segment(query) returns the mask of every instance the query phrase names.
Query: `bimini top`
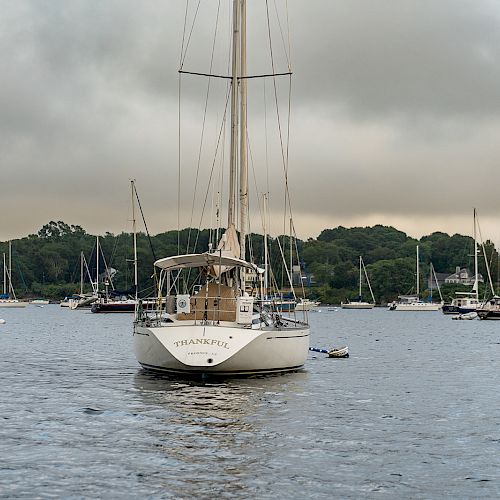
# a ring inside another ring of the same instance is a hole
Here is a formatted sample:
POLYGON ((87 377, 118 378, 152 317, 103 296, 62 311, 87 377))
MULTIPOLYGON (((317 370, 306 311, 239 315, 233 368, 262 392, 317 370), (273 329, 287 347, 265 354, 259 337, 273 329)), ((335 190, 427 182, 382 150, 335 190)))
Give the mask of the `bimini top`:
POLYGON ((218 253, 210 253, 178 255, 157 260, 154 264, 158 268, 171 271, 171 270, 198 267, 209 267, 218 268, 221 266, 226 268, 237 267, 241 267, 251 269, 260 274, 264 273, 264 270, 255 265, 244 260, 218 253))

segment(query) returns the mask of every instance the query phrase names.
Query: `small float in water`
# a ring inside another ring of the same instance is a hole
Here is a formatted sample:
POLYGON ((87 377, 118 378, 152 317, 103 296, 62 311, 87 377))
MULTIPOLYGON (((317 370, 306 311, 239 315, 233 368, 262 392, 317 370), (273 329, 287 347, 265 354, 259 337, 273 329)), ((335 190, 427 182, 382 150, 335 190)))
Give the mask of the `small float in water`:
POLYGON ((349 357, 348 346, 345 346, 337 348, 332 348, 332 349, 328 351, 328 357, 333 358, 345 358, 349 357))
POLYGON ((328 354, 328 357, 333 358, 347 358, 349 357, 348 346, 343 346, 343 347, 327 349, 320 348, 314 347, 309 347, 309 350, 314 352, 318 352, 328 354))

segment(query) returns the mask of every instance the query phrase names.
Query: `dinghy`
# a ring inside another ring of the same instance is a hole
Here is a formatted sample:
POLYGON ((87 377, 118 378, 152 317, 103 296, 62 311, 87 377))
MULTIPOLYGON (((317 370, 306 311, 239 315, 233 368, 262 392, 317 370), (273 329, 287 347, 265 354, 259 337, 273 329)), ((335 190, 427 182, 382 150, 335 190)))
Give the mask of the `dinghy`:
POLYGON ((344 347, 336 348, 332 348, 332 349, 328 351, 328 357, 333 358, 345 358, 349 357, 348 348, 348 346, 342 346, 344 347))
POLYGON ((478 318, 478 316, 477 312, 473 311, 471 312, 462 314, 452 317, 453 320, 473 320, 478 318))

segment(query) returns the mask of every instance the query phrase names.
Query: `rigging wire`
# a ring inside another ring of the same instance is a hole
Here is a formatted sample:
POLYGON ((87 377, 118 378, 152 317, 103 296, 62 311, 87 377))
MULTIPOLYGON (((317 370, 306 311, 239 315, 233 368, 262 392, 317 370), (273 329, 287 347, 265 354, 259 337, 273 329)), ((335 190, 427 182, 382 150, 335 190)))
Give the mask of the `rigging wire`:
MULTIPOLYGON (((286 232, 286 223, 288 211, 293 221, 291 203, 291 199, 289 187, 288 170, 289 153, 290 131, 291 109, 291 74, 289 78, 288 105, 288 113, 286 131, 286 145, 284 145, 283 138, 283 131, 279 109, 278 100, 278 94, 276 81, 276 77, 273 76, 273 82, 274 96, 281 151, 282 161, 284 176, 285 188, 284 197, 285 209, 283 217, 283 239, 286 232)), ((268 34, 269 46, 272 70, 273 74, 276 73, 275 68, 274 55, 272 47, 272 41, 268 0, 266 0, 266 10, 268 34)), ((287 29, 288 27, 288 4, 286 4, 287 8, 287 29)), ((283 266, 287 267, 286 261, 283 260, 283 266)), ((281 24, 278 17, 278 22, 281 30, 281 24)), ((290 285, 293 290, 291 279, 290 280, 290 285)), ((290 65, 290 59, 287 59, 290 65)), ((290 277, 288 270, 287 273, 290 277)))
MULTIPOLYGON (((179 72, 178 76, 178 172, 177 195, 177 227, 178 239, 177 237, 178 254, 180 254, 180 209, 181 187, 181 106, 182 74, 179 72)), ((184 21, 183 32, 179 65, 179 70, 180 72, 184 64, 191 38, 198 14, 201 0, 198 1, 193 18, 187 41, 186 40, 186 33, 189 5, 189 0, 187 0, 184 21)))
POLYGON ((225 122, 226 120, 228 103, 229 103, 230 92, 228 92, 226 96, 226 100, 223 118, 219 133, 214 157, 211 168, 208 182, 201 213, 199 222, 198 227, 198 233, 193 247, 193 251, 195 251, 197 244, 199 238, 200 230, 206 207, 209 193, 214 171, 217 158, 217 155, 221 141, 222 133, 225 128, 225 122))
MULTIPOLYGON (((206 120, 212 78, 210 76, 208 79, 205 101, 200 142, 198 153, 197 165, 193 195, 191 211, 186 248, 186 253, 189 253, 190 242, 192 229, 192 224, 194 213, 196 198, 200 169, 206 120)), ((212 72, 216 42, 217 38, 219 20, 220 6, 220 0, 219 1, 216 16, 210 63, 210 73, 212 72)), ((201 231, 199 227, 197 231, 201 231)))
POLYGON ((274 6, 276 14, 277 22, 278 24, 284 51, 285 57, 286 58, 289 71, 291 71, 291 64, 289 55, 290 45, 290 41, 288 25, 288 4, 286 1, 286 6, 287 16, 286 18, 287 22, 288 44, 288 52, 287 49, 287 45, 284 38, 283 29, 281 24, 277 5, 275 0, 274 1, 274 6))
POLYGON ((134 191, 135 195, 141 215, 144 225, 149 244, 154 260, 155 262, 157 259, 152 241, 146 221, 145 217, 140 200, 138 194, 135 184, 134 185, 134 191))
POLYGON ((188 0, 186 6, 185 21, 183 34, 181 51, 180 64, 180 70, 183 67, 187 53, 193 31, 197 18, 201 0, 198 0, 190 30, 185 46, 184 45, 185 36, 186 28, 187 13, 189 4, 189 0, 188 0))

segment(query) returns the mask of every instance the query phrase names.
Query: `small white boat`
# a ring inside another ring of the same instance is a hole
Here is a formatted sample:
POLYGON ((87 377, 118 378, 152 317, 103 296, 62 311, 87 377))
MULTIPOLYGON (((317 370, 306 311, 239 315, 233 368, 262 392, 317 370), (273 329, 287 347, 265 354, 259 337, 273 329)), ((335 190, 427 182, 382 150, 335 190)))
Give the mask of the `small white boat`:
POLYGON ((317 301, 313 301, 309 299, 305 298, 301 298, 297 303, 295 306, 295 311, 310 311, 314 310, 314 308, 319 306, 321 302, 317 301))
POLYGON ((333 348, 328 351, 328 357, 333 358, 345 358, 349 357, 348 348, 348 346, 342 346, 344 347, 337 348, 333 348))
POLYGON ((374 303, 370 303, 362 301, 357 302, 355 301, 350 301, 345 303, 341 303, 341 308, 344 309, 373 309, 375 305, 374 303))
POLYGON ((27 304, 27 302, 22 302, 16 299, 0 299, 0 308, 25 308, 27 304))
POLYGON ((438 303, 426 302, 418 299, 405 301, 406 297, 400 295, 400 302, 396 303, 396 305, 390 307, 391 310, 402 311, 439 311, 442 307, 442 303, 438 303), (392 310, 391 307, 395 307, 392 310))
POLYGON ((4 324, 7 322, 3 319, 0 319, 0 324, 4 324))
POLYGON ((30 300, 30 304, 37 305, 47 305, 49 304, 49 300, 45 299, 35 299, 31 301, 30 300))
POLYGON ((457 315, 452 317, 453 320, 473 320, 478 318, 478 316, 477 312, 473 311, 473 312, 466 313, 457 315))

